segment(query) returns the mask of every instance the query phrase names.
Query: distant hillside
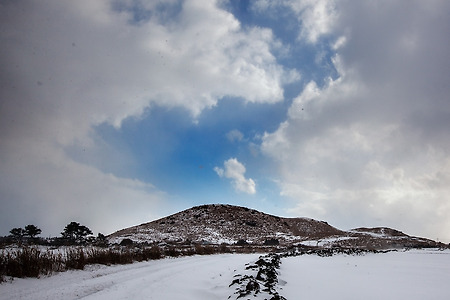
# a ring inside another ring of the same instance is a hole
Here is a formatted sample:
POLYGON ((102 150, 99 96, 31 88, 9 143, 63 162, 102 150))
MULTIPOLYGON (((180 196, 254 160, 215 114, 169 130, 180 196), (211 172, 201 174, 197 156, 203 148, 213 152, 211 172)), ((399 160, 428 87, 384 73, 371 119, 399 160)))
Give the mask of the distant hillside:
POLYGON ((307 218, 284 218, 263 213, 249 208, 229 205, 215 204, 217 205, 204 205, 191 208, 164 218, 118 231, 107 237, 111 243, 119 243, 124 239, 129 239, 135 242, 146 242, 150 243, 167 242, 188 242, 208 244, 233 244, 244 241, 250 244, 261 245, 277 242, 281 245, 303 244, 309 246, 326 246, 358 247, 379 248, 406 247, 434 247, 438 244, 431 240, 409 236, 399 231, 388 228, 358 228, 348 231, 343 231, 329 225, 328 223, 307 218))

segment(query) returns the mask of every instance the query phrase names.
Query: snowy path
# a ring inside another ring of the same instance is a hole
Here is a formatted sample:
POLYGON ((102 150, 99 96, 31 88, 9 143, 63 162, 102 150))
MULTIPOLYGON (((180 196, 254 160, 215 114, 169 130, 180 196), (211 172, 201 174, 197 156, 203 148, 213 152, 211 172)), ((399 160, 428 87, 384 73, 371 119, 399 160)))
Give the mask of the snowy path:
POLYGON ((395 299, 421 300, 426 299, 450 299, 450 251, 437 251, 413 250, 406 252, 391 252, 383 254, 369 254, 361 256, 352 256, 338 255, 331 257, 320 257, 313 255, 307 255, 296 257, 283 258, 280 270, 279 280, 281 285, 280 294, 288 299, 344 299, 348 300, 395 299))
POLYGON ((174 259, 168 259, 137 263, 129 265, 108 267, 102 266, 95 266, 82 271, 71 271, 40 279, 15 279, 12 284, 8 283, 0 284, 0 299, 130 299, 163 299, 167 300, 176 299, 226 299, 234 291, 228 287, 231 282, 236 270, 243 270, 246 263, 256 259, 260 255, 233 255, 196 256, 174 259))

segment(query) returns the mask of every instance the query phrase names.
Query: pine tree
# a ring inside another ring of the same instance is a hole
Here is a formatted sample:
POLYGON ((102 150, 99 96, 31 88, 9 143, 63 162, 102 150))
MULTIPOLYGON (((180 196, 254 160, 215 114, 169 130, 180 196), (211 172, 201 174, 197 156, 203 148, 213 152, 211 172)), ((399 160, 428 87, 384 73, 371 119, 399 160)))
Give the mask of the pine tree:
POLYGON ((26 232, 25 231, 23 228, 14 228, 10 230, 10 235, 17 241, 21 242, 26 232))
POLYGON ((61 235, 66 239, 73 243, 82 244, 85 240, 86 236, 92 234, 92 231, 87 227, 77 222, 72 222, 65 226, 63 233, 61 231, 61 235))
POLYGON ((25 236, 29 236, 30 238, 34 238, 42 232, 42 230, 36 226, 34 225, 26 225, 25 228, 24 233, 25 231, 25 236))

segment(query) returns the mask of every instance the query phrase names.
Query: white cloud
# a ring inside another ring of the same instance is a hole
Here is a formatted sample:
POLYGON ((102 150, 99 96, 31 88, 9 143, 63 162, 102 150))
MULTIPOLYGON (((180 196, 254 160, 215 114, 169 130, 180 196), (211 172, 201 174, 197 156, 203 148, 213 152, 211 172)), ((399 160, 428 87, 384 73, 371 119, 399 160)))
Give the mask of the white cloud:
POLYGON ((293 12, 297 19, 297 24, 299 24, 299 39, 303 39, 313 44, 317 42, 321 36, 325 36, 333 33, 333 27, 338 17, 336 7, 336 0, 279 0, 259 0, 252 3, 252 7, 256 11, 262 12, 266 14, 278 14, 277 8, 281 7, 288 8, 293 12))
POLYGON ((220 176, 218 177, 223 177, 224 175, 224 171, 223 169, 216 166, 215 168, 214 166, 214 171, 220 176))
POLYGON ((214 170, 220 177, 224 177, 230 179, 231 179, 233 185, 236 191, 251 194, 256 194, 256 185, 253 179, 244 177, 246 170, 245 166, 241 163, 235 158, 231 158, 224 162, 224 169, 217 167, 214 168, 214 170))
POLYGON ((299 20, 302 25, 300 35, 302 38, 306 38, 309 42, 314 43, 323 35, 331 33, 333 29, 332 27, 336 21, 335 0, 304 0, 302 1, 289 1, 289 4, 293 10, 298 16, 299 20))
POLYGON ((319 88, 313 81, 306 85, 303 91, 293 102, 286 121, 274 132, 265 134, 262 145, 262 151, 273 158, 279 165, 280 178, 279 183, 282 195, 291 198, 294 204, 290 213, 324 219, 341 228, 348 228, 356 226, 392 226, 409 233, 449 241, 450 223, 447 217, 450 212, 450 188, 442 183, 450 177, 450 145, 447 128, 450 128, 450 107, 448 101, 443 101, 450 92, 445 80, 449 75, 448 58, 450 40, 445 30, 450 24, 444 13, 450 9, 448 3, 436 2, 426 5, 419 1, 410 3, 406 11, 402 1, 389 1, 380 6, 375 3, 336 1, 336 17, 330 27, 331 33, 346 43, 339 43, 334 63, 341 76, 319 88))
POLYGON ((168 24, 161 24, 156 16, 138 26, 129 25, 130 13, 112 11, 108 0, 92 2, 86 1, 69 2, 47 1, 32 5, 28 3, 7 3, 2 9, 3 44, 1 65, 6 82, 2 92, 3 99, 14 99, 5 104, 5 112, 18 118, 32 111, 21 128, 30 131, 52 132, 52 136, 64 145, 69 144, 75 139, 84 139, 92 125, 107 122, 118 127, 125 118, 142 114, 143 110, 153 104, 185 107, 195 117, 204 109, 213 106, 224 95, 241 97, 250 102, 276 102, 282 100, 282 79, 289 75, 277 63, 271 52, 273 37, 270 30, 258 28, 242 30, 238 21, 229 13, 218 8, 214 1, 185 1, 178 16, 168 24), (39 121, 39 128, 33 125, 39 121))
POLYGON ((243 133, 236 129, 232 130, 226 134, 227 139, 231 142, 235 142, 235 141, 239 142, 243 140, 244 136, 243 133))

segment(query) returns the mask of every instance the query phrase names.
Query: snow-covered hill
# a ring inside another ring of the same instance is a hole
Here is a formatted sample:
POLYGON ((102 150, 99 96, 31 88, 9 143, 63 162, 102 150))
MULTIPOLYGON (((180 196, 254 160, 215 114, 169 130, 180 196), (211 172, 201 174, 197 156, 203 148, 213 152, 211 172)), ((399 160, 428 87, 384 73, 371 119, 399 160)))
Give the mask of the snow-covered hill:
POLYGON ((240 240, 255 244, 263 244, 266 240, 277 239, 282 243, 298 242, 308 238, 320 238, 343 234, 343 232, 323 222, 305 218, 283 218, 266 214, 249 208, 229 205, 205 205, 192 208, 158 220, 118 231, 109 236, 110 242, 120 242, 123 238, 128 238, 134 241, 146 241, 150 242, 167 241, 182 241, 205 242, 218 244, 223 243, 233 244, 240 240))
POLYGON ((311 246, 331 246, 377 248, 434 247, 438 244, 431 240, 409 236, 399 231, 388 228, 359 228, 348 231, 340 230, 323 221, 319 221, 307 218, 287 218, 275 216, 244 207, 218 204, 197 206, 155 221, 124 229, 111 234, 108 238, 111 243, 118 243, 127 238, 135 242, 189 242, 219 244, 223 243, 234 244, 241 240, 254 245, 275 244, 286 245, 300 244, 311 246))

